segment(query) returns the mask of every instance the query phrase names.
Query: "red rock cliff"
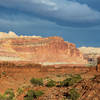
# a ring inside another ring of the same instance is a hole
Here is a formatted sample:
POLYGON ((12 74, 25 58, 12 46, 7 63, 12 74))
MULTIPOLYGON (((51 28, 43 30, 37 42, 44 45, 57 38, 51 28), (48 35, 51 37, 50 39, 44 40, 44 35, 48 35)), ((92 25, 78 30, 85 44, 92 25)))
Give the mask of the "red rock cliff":
POLYGON ((67 42, 66 42, 60 37, 54 36, 56 37, 50 37, 46 38, 38 37, 37 38, 33 36, 34 37, 19 37, 18 36, 11 38, 12 37, 8 38, 0 38, 0 60, 5 60, 7 61, 12 60, 10 61, 14 60, 17 61, 15 60, 31 61, 36 63, 51 64, 55 64, 53 63, 58 64, 84 64, 87 62, 83 59, 83 55, 80 52, 76 47, 74 44, 67 42))

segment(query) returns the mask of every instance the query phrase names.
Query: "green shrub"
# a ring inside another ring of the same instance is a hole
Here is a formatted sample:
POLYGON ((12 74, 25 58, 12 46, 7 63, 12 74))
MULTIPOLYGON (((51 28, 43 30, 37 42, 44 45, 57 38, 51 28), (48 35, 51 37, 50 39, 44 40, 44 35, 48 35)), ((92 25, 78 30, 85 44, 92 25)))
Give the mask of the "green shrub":
POLYGON ((76 83, 81 81, 82 79, 82 77, 78 74, 74 75, 76 76, 72 76, 72 80, 76 81, 74 82, 76 83))
POLYGON ((59 74, 55 76, 60 77, 63 76, 59 74))
POLYGON ((13 100, 15 96, 14 91, 13 93, 13 89, 9 89, 5 91, 4 95, 6 95, 7 100, 13 100))
POLYGON ((68 98, 72 100, 79 100, 77 99, 81 96, 80 95, 75 88, 71 89, 70 89, 68 93, 68 98))
POLYGON ((23 89, 22 88, 18 88, 17 91, 17 96, 18 96, 23 93, 23 89))
POLYGON ((96 79, 96 75, 94 75, 90 80, 94 81, 96 79))
POLYGON ((43 85, 43 79, 42 78, 38 79, 37 78, 33 78, 29 81, 33 84, 36 85, 43 85))
POLYGON ((48 81, 50 82, 47 82, 46 86, 49 87, 51 87, 56 86, 56 82, 52 80, 48 81))
POLYGON ((2 75, 6 75, 6 72, 2 72, 2 75))
POLYGON ((71 77, 64 80, 65 81, 60 82, 60 86, 71 86, 78 82, 82 80, 81 76, 77 74, 78 75, 71 76, 71 77))
POLYGON ((60 86, 69 86, 73 85, 74 81, 73 83, 73 80, 70 78, 66 79, 64 81, 60 82, 60 86))
POLYGON ((3 95, 0 94, 0 100, 15 100, 15 95, 13 91, 13 89, 8 89, 8 91, 7 89, 3 95))
POLYGON ((29 90, 25 96, 24 95, 24 100, 32 100, 41 96, 45 93, 41 92, 43 91, 39 91, 29 90))
POLYGON ((45 93, 42 91, 35 91, 35 95, 33 95, 37 98, 43 95, 45 93))
POLYGON ((0 100, 6 100, 6 96, 0 94, 0 100))
POLYGON ((29 97, 24 97, 24 100, 33 100, 33 97, 31 97, 27 96, 29 97))

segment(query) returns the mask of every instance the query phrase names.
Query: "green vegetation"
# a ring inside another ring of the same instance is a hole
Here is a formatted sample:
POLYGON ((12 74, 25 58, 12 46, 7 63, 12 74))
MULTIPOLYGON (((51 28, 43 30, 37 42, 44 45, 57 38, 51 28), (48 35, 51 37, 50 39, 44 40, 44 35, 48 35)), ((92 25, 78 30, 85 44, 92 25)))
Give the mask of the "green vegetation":
POLYGON ((51 80, 47 82, 46 86, 48 87, 52 87, 56 86, 56 82, 53 80, 51 80))
POLYGON ((18 88, 17 91, 17 96, 21 95, 23 92, 23 88, 18 88))
MULTIPOLYGON (((57 87, 58 84, 60 87, 66 87, 74 85, 76 83, 80 82, 82 79, 80 75, 79 74, 73 75, 72 74, 68 75, 66 73, 66 77, 65 75, 64 78, 67 77, 65 80, 59 82, 59 79, 57 82, 53 80, 48 77, 47 77, 45 81, 44 79, 44 84, 43 83, 43 79, 41 78, 31 78, 30 82, 31 82, 32 85, 30 86, 29 84, 29 86, 26 84, 23 85, 23 87, 17 89, 16 94, 16 96, 15 95, 13 89, 10 89, 6 90, 6 91, 2 96, 0 93, 0 100, 15 100, 16 97, 18 96, 19 96, 23 93, 24 95, 24 91, 25 93, 24 100, 32 100, 36 99, 35 100, 37 99, 44 94, 44 92, 39 90, 28 90, 33 88, 32 84, 33 85, 42 86, 45 84, 46 83, 45 87, 46 86, 50 88, 53 87, 57 87), (28 88, 27 94, 25 90, 27 90, 28 88)), ((70 89, 68 93, 66 93, 65 98, 62 100, 68 100, 66 99, 71 100, 78 100, 78 99, 80 96, 76 89, 72 88, 74 89, 70 89)), ((58 77, 63 77, 60 75, 60 74, 56 76, 58 77)))
POLYGON ((2 75, 6 75, 6 72, 2 72, 2 75))
POLYGON ((65 79, 64 81, 60 82, 60 86, 71 86, 75 84, 76 83, 80 82, 82 79, 80 75, 78 74, 74 75, 73 77, 73 75, 69 78, 65 79))
POLYGON ((45 93, 43 91, 39 91, 29 90, 25 96, 24 95, 24 100, 32 100, 37 98, 43 95, 45 93))
POLYGON ((33 78, 29 81, 34 85, 43 85, 43 79, 42 78, 36 79, 38 78, 33 78))
POLYGON ((0 94, 0 100, 15 100, 15 95, 13 91, 13 89, 8 89, 8 91, 7 89, 3 95, 0 94))
POLYGON ((73 100, 79 100, 77 99, 81 96, 80 95, 75 88, 71 88, 73 89, 70 89, 68 93, 68 97, 66 98, 73 100))
POLYGON ((94 81, 92 80, 96 79, 96 75, 94 75, 90 80, 94 81))
POLYGON ((1 94, 0 95, 0 100, 7 100, 6 96, 1 94))
POLYGON ((59 77, 62 77, 64 75, 59 74, 55 76, 59 77))
POLYGON ((8 100, 14 100, 12 99, 16 96, 15 95, 13 91, 13 89, 8 89, 7 91, 6 89, 5 95, 6 95, 8 100))

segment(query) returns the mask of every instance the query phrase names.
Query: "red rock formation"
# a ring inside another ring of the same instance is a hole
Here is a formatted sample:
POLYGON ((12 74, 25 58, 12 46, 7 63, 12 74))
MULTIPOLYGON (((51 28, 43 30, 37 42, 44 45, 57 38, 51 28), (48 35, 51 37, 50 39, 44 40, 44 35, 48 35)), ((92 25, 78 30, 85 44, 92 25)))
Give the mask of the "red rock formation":
POLYGON ((51 37, 45 38, 37 37, 37 38, 33 36, 34 37, 20 37, 16 36, 18 37, 8 38, 1 38, 0 41, 0 59, 3 60, 16 60, 33 61, 35 63, 53 64, 84 64, 87 62, 83 59, 83 55, 80 52, 76 47, 74 44, 67 42, 66 42, 60 37, 51 37))

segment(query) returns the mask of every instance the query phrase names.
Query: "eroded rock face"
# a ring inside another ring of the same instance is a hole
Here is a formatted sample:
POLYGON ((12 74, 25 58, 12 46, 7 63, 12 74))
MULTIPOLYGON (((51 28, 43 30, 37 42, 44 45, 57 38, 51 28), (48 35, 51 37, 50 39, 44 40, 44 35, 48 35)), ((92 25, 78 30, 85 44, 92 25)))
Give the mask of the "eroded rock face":
POLYGON ((100 48, 90 47, 82 47, 78 49, 86 56, 90 58, 98 58, 100 55, 100 48))
POLYGON ((97 58, 100 57, 100 48, 90 47, 82 47, 78 49, 81 51, 79 52, 82 52, 85 60, 86 58, 88 62, 88 63, 94 66, 98 65, 97 64, 97 58))
MULTIPOLYGON (((13 35, 13 38, 9 37, 10 38, 4 38, 2 34, 3 34, 4 33, 0 33, 0 60, 7 60, 5 61, 12 60, 17 60, 22 61, 20 60, 27 61, 31 61, 35 63, 40 63, 49 65, 50 64, 81 64, 85 64, 86 62, 83 58, 83 56, 73 43, 66 42, 60 37, 51 37, 43 38, 39 36, 28 36, 23 37, 18 36, 14 33, 11 32, 9 33, 12 37, 13 35), (2 35, 2 38, 1 36, 2 35)), ((4 34, 6 34, 5 32, 4 34)))

